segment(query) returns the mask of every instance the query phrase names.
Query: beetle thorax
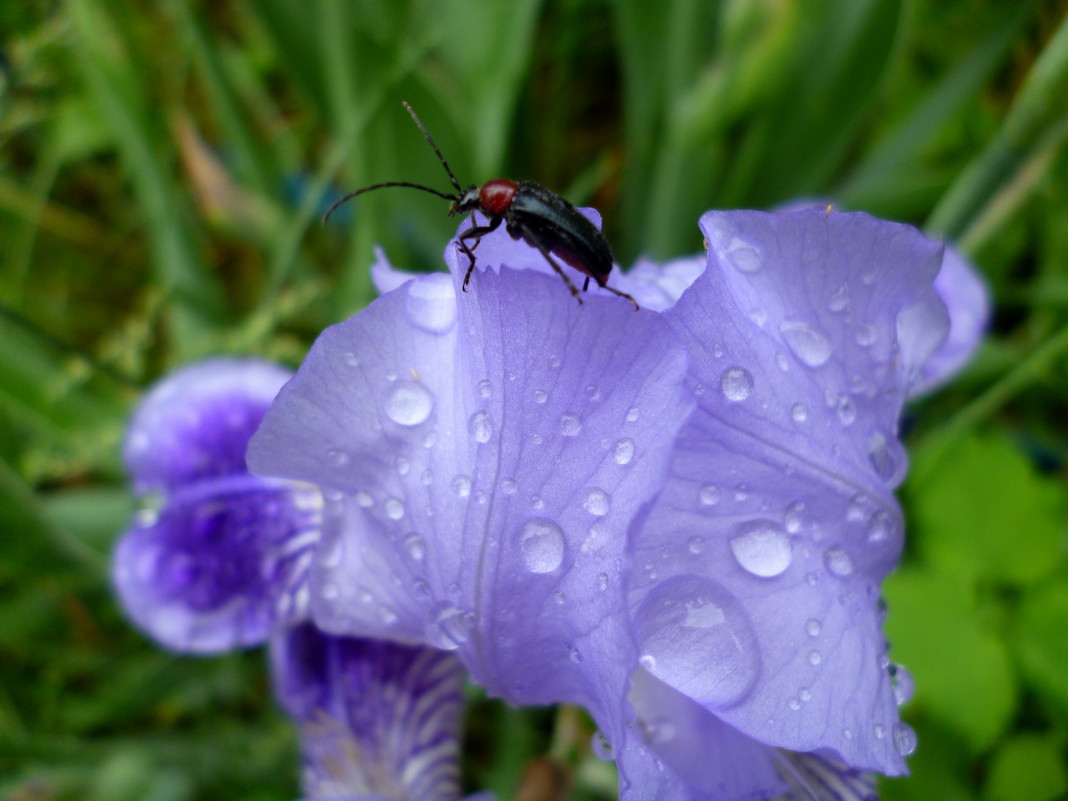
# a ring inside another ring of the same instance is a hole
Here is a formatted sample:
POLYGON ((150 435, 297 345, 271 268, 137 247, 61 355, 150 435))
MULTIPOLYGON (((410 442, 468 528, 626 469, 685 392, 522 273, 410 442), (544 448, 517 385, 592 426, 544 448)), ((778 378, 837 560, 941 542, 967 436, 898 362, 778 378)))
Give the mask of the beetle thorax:
POLYGON ((511 205, 519 188, 517 183, 508 179, 495 179, 484 183, 479 191, 479 200, 481 210, 488 215, 499 216, 503 215, 511 205))
POLYGON ((449 216, 469 213, 479 209, 480 205, 480 188, 472 184, 465 190, 461 194, 457 195, 448 212, 449 216))

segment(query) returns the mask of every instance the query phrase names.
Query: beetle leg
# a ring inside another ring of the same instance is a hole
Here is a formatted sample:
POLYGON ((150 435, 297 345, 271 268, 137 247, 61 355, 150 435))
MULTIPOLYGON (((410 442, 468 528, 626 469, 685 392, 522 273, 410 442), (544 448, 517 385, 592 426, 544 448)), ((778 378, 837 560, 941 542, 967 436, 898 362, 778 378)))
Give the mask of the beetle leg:
POLYGON ((587 292, 590 279, 588 275, 585 279, 582 290, 583 292, 587 292))
POLYGON ((539 250, 545 259, 566 284, 572 294, 581 306, 583 303, 578 290, 572 281, 562 268, 552 257, 549 249, 544 246, 535 233, 525 226, 517 226, 522 238, 539 250))
POLYGON ((475 264, 475 257, 474 252, 483 236, 496 230, 502 222, 502 217, 491 218, 489 225, 479 226, 474 225, 460 234, 457 239, 458 246, 469 259, 469 265, 462 286, 464 292, 468 291, 468 286, 475 264), (470 246, 466 243, 466 239, 473 239, 474 243, 470 246))
POLYGON ((600 287, 607 290, 612 293, 629 301, 634 304, 636 312, 640 307, 636 300, 630 295, 626 293, 607 285, 607 283, 599 283, 600 287))

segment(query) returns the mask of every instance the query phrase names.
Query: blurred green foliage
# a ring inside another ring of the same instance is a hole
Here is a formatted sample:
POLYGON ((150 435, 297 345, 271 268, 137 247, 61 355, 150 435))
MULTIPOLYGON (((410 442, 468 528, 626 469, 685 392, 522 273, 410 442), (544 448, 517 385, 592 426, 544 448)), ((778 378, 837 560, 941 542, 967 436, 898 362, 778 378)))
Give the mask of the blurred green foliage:
MULTIPOLYGON (((128 627, 117 610, 108 585, 108 551, 130 516, 118 454, 125 420, 144 386, 174 366, 213 353, 257 354, 295 365, 318 330, 365 305, 372 295, 367 268, 376 242, 402 267, 434 269, 455 224, 432 199, 387 192, 343 208, 329 227, 318 225, 323 209, 346 189, 388 179, 447 187, 445 175, 399 103, 412 102, 465 184, 505 174, 537 180, 602 211, 620 263, 699 250, 698 213, 710 207, 768 207, 805 195, 911 222, 956 240, 986 275, 998 304, 989 342, 959 381, 909 410, 914 469, 903 491, 911 535, 904 566, 886 585, 893 657, 911 667, 919 690, 905 712, 920 736, 911 778, 885 782, 884 797, 904 801, 1049 801, 1068 797, 1068 562, 1065 551, 1068 370, 1068 5, 1064 1, 778 0, 281 0, 137 3, 133 0, 30 1, 0 6, 0 551, 0 794, 18 801, 288 799, 297 795, 293 731, 272 707, 259 653, 200 660, 164 654, 128 627)), ((509 712, 473 693, 467 772, 470 783, 510 798, 523 762, 548 750, 576 765, 576 798, 612 797, 611 771, 587 755, 588 723, 568 710, 509 712)))

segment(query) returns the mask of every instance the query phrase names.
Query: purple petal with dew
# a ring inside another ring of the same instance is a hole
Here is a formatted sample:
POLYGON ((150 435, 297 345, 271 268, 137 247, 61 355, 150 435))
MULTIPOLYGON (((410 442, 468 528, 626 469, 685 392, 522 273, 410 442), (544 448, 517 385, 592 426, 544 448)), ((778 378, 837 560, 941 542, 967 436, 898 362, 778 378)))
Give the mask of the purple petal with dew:
POLYGON ((941 269, 934 283, 934 288, 947 308, 950 322, 949 334, 943 344, 925 363, 921 376, 911 388, 911 395, 923 394, 943 383, 960 370, 972 357, 982 338, 990 318, 990 299, 988 290, 981 276, 954 247, 947 245, 941 269))
MULTIPOLYGON (((902 315, 937 304, 931 285, 941 260, 941 248, 912 229, 862 215, 804 211, 792 214, 706 213, 701 222, 710 244, 709 267, 666 316, 691 349, 690 371, 699 408, 679 434, 671 477, 636 539, 630 588, 635 630, 645 669, 758 741, 795 750, 833 749, 847 764, 897 774, 905 764, 888 733, 898 720, 881 629, 880 582, 899 557, 902 539, 901 515, 891 492, 905 473, 905 454, 896 436, 898 416, 910 382, 923 367, 898 346, 902 315)), ((946 318, 928 314, 936 330, 911 331, 912 343, 944 337, 946 318)))
MULTIPOLYGON (((634 798, 670 798, 659 789, 655 766, 626 728, 626 685, 637 655, 626 628, 620 575, 630 522, 661 486, 675 433, 693 405, 682 393, 685 359, 662 320, 615 297, 590 292, 580 307, 555 276, 528 269, 475 272, 468 294, 458 291, 464 275, 420 277, 382 298, 347 322, 326 331, 269 413, 250 448, 250 464, 259 472, 306 480, 325 488, 324 540, 313 575, 313 603, 318 624, 336 633, 380 637, 455 650, 478 681, 513 703, 575 702, 590 709, 615 745, 634 798)), ((510 240, 514 255, 505 254, 505 264, 523 263, 531 248, 510 240)))
POLYGON ((126 449, 134 486, 141 492, 141 509, 115 549, 112 572, 117 591, 130 618, 167 647, 182 651, 211 652, 263 643, 275 626, 301 619, 307 614, 306 576, 319 535, 321 499, 314 487, 253 477, 245 471, 243 454, 247 441, 288 372, 263 362, 214 360, 177 371, 148 394, 133 418, 126 449))
POLYGON ((459 739, 463 710, 463 668, 455 656, 430 648, 404 646, 381 641, 326 635, 308 623, 281 632, 272 639, 271 655, 276 694, 285 709, 299 724, 303 765, 303 788, 308 798, 381 798, 405 801, 456 801, 459 797, 459 739))

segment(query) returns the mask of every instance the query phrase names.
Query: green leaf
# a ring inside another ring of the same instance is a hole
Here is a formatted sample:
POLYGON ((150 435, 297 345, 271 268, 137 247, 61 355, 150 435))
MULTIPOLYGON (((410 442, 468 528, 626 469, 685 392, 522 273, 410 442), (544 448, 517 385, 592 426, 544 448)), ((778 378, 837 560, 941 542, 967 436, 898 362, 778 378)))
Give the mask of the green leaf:
POLYGON ((913 568, 892 574, 884 584, 884 595, 890 607, 885 629, 892 644, 891 654, 894 661, 903 663, 913 675, 917 687, 915 705, 954 731, 965 740, 975 754, 992 744, 1009 723, 1015 704, 1015 683, 1005 646, 996 636, 982 627, 971 602, 967 588, 941 574, 913 568))
POLYGON ((1034 735, 1022 735, 1009 740, 1000 747, 993 759, 984 795, 985 801, 1051 801, 1056 798, 1062 798, 1068 787, 1068 775, 1061 755, 1062 747, 1051 738, 1034 735))
POLYGON ((916 519, 916 542, 921 553, 951 572, 998 582, 1021 583, 1032 582, 1049 572, 1060 556, 1065 520, 1062 488, 1056 483, 1037 474, 1023 456, 1004 437, 962 438, 955 446, 950 457, 941 460, 937 470, 926 471, 922 485, 910 485, 911 507, 916 519))
POLYGON ((1015 628, 1015 651, 1026 678, 1061 707, 1062 712, 1068 712, 1068 612, 1068 580, 1061 580, 1033 590, 1026 595, 1020 607, 1015 628))

